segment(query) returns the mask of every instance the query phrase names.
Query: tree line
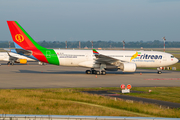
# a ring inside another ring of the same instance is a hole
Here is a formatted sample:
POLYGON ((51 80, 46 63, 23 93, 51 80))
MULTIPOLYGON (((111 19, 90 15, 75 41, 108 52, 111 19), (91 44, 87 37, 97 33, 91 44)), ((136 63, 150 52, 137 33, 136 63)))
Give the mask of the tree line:
MULTIPOLYGON (((164 44, 164 42, 159 40, 155 40, 153 41, 149 41, 143 42, 145 41, 126 42, 125 45, 126 48, 141 48, 139 47, 148 48, 163 48, 164 44)), ((122 48, 123 46, 123 45, 122 41, 118 42, 112 41, 93 41, 93 48, 122 48)), ((66 46, 65 42, 55 41, 47 41, 43 40, 45 41, 38 42, 38 44, 46 48, 66 48, 66 46)), ((176 41, 166 41, 166 48, 179 48, 180 46, 180 42, 176 41)), ((79 41, 67 41, 67 48, 79 48, 79 41)), ((88 48, 92 48, 92 44, 91 41, 81 41, 80 44, 81 44, 81 48, 87 47, 88 48)), ((0 48, 9 48, 9 42, 7 41, 1 41, 0 44, 0 48)), ((14 46, 13 42, 10 42, 10 45, 13 49, 14 47, 14 46)))

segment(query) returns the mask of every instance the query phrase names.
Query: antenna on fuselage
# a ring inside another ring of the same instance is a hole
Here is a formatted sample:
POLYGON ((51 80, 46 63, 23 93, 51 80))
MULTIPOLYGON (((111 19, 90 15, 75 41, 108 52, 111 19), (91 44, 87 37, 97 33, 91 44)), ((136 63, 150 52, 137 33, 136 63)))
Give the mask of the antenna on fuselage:
POLYGON ((164 40, 164 53, 165 51, 165 40, 166 42, 165 35, 162 39, 164 40))

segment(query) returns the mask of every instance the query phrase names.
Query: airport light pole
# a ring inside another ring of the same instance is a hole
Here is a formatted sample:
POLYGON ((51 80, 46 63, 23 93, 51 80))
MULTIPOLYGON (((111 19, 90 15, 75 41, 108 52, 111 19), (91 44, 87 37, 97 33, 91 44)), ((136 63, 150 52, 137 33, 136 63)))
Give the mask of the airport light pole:
POLYGON ((65 41, 66 47, 67 50, 67 41, 65 41))
POLYGON ((79 50, 81 47, 81 42, 79 40, 79 50))
POLYGON ((11 48, 11 44, 9 40, 9 50, 11 48))
POLYGON ((164 53, 165 51, 165 40, 166 42, 165 35, 162 39, 164 40, 164 53))
POLYGON ((91 41, 92 47, 93 50, 93 41, 91 41))
POLYGON ((123 50, 125 50, 125 41, 123 39, 122 43, 123 41, 123 50))

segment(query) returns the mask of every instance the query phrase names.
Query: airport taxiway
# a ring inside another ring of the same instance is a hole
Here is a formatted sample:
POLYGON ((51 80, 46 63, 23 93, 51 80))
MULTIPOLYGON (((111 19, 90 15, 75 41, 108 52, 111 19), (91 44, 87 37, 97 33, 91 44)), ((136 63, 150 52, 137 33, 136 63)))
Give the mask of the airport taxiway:
POLYGON ((47 65, 43 66, 37 64, 37 63, 33 63, 29 65, 23 65, 17 64, 13 66, 10 66, 3 64, 0 67, 0 89, 23 88, 64 88, 85 87, 120 87, 121 84, 130 84, 134 87, 138 87, 167 86, 179 86, 180 88, 180 72, 176 71, 165 71, 164 70, 162 74, 157 74, 156 70, 143 69, 139 69, 134 73, 124 73, 121 71, 117 71, 107 72, 107 75, 98 75, 98 76, 90 74, 90 75, 85 74, 85 70, 88 68, 76 67, 67 67, 51 65, 47 65))

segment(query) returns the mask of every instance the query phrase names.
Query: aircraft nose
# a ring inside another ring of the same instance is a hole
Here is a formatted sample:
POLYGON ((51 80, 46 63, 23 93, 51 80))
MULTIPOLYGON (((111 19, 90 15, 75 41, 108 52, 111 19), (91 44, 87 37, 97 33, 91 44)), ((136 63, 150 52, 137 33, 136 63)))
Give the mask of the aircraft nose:
POLYGON ((174 60, 175 63, 179 62, 179 61, 176 57, 174 60))

